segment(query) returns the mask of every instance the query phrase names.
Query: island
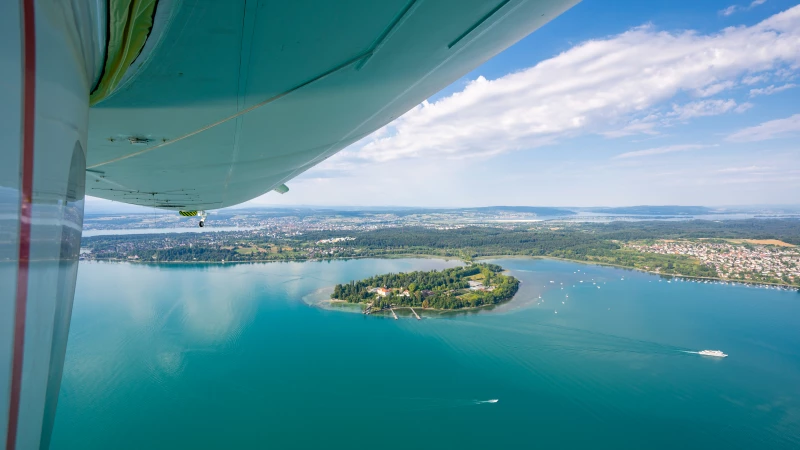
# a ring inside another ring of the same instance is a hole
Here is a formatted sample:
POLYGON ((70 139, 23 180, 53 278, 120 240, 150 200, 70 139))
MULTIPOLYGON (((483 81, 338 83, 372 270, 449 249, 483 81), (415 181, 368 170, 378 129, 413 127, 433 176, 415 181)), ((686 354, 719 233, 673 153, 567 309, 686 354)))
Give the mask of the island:
POLYGON ((464 266, 440 270, 379 275, 346 284, 337 284, 331 296, 332 301, 362 304, 366 314, 386 309, 406 307, 418 307, 424 309, 451 310, 480 307, 497 304, 511 299, 516 293, 519 287, 519 280, 510 275, 503 274, 504 269, 498 265, 486 263, 471 263, 464 266))

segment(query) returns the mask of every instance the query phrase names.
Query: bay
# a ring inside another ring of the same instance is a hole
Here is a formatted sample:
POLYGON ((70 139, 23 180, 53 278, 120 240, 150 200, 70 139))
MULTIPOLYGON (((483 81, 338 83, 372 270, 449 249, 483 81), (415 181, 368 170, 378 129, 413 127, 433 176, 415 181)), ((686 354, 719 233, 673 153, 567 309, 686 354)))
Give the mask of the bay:
POLYGON ((460 262, 431 259, 369 259, 344 261, 226 265, 142 265, 115 263, 81 263, 52 449, 291 448, 656 448, 798 448, 800 437, 800 295, 792 291, 670 280, 639 272, 551 260, 515 259, 495 260, 523 282, 513 301, 490 310, 428 315, 421 320, 366 316, 311 306, 306 301, 339 283, 380 273, 448 268, 460 262), (731 356, 723 359, 704 357, 691 352, 718 348, 731 356))

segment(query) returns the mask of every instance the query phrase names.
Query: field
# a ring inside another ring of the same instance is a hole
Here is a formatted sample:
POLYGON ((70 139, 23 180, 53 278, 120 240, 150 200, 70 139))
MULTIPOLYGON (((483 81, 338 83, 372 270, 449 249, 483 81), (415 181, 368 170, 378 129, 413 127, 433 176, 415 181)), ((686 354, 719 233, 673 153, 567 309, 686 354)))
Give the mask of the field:
POLYGON ((784 242, 780 240, 774 239, 727 239, 728 242, 739 244, 745 243, 759 245, 771 245, 785 247, 795 247, 795 245, 784 242))

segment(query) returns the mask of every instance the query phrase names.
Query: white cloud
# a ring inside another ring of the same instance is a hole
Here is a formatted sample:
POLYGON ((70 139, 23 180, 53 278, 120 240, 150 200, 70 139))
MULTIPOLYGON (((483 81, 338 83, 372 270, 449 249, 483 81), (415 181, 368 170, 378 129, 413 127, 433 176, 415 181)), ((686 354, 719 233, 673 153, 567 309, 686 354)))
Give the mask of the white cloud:
POLYGON ((642 150, 623 153, 614 157, 614 159, 622 159, 643 157, 678 152, 682 152, 703 149, 718 146, 716 145, 688 144, 676 145, 653 148, 642 150))
POLYGON ((751 104, 737 105, 735 101, 714 99, 691 102, 666 113, 658 112, 662 104, 681 93, 701 97, 712 95, 781 71, 797 72, 800 65, 800 5, 749 27, 729 27, 716 34, 704 35, 691 31, 673 33, 660 31, 651 26, 643 26, 603 40, 591 40, 527 69, 492 80, 480 77, 470 83, 461 91, 432 103, 425 102, 343 154, 341 158, 354 161, 386 161, 408 157, 443 157, 453 159, 490 155, 553 144, 567 138, 583 134, 599 134, 609 137, 653 133, 677 117, 684 119, 747 109, 751 104))
POLYGON ((724 82, 716 83, 704 88, 698 89, 695 91, 695 95, 699 97, 709 97, 717 94, 725 90, 730 89, 737 84, 733 81, 729 80, 724 82))
POLYGON ((768 76, 764 74, 759 74, 761 75, 753 75, 747 76, 742 79, 742 83, 746 85, 750 85, 757 84, 761 82, 765 81, 770 78, 768 76))
POLYGON ((729 16, 738 11, 743 11, 748 10, 765 3, 768 0, 753 0, 748 7, 744 7, 736 5, 732 5, 720 11, 719 10, 719 14, 723 16, 729 16))
POLYGON ((748 142, 761 141, 778 138, 791 136, 800 132, 800 114, 796 114, 787 118, 768 121, 752 127, 745 128, 728 136, 727 141, 734 142, 748 142))
POLYGON ((642 119, 636 119, 632 121, 623 128, 601 132, 602 135, 609 138, 615 138, 638 134, 657 135, 658 133, 655 129, 657 125, 656 120, 659 116, 649 116, 642 119))
POLYGON ((774 171, 776 169, 773 167, 761 166, 751 165, 753 166, 739 167, 731 167, 715 170, 716 173, 730 174, 753 173, 765 173, 774 171))
POLYGON ((750 96, 752 97, 760 95, 771 95, 775 93, 783 91, 798 86, 792 83, 788 83, 781 86, 776 87, 775 85, 771 85, 765 88, 751 89, 750 92, 750 96))
POLYGON ((774 73, 775 78, 783 81, 792 79, 796 78, 797 74, 796 69, 797 69, 797 65, 791 69, 787 68, 783 68, 776 71, 774 73))
POLYGON ((796 185, 796 181, 800 181, 800 169, 793 168, 791 165, 778 167, 774 166, 768 166, 750 165, 752 166, 735 167, 731 167, 715 170, 716 177, 710 177, 707 181, 716 185, 729 184, 747 184, 751 185, 768 183, 775 184, 777 183, 789 186, 796 185))
POLYGON ((677 120, 683 121, 697 117, 709 116, 722 114, 736 108, 737 104, 733 99, 726 100, 708 100, 693 102, 679 106, 673 104, 673 111, 668 115, 675 116, 677 120))
POLYGON ((740 9, 740 7, 736 5, 732 5, 724 9, 719 12, 721 16, 729 16, 731 15, 740 9))

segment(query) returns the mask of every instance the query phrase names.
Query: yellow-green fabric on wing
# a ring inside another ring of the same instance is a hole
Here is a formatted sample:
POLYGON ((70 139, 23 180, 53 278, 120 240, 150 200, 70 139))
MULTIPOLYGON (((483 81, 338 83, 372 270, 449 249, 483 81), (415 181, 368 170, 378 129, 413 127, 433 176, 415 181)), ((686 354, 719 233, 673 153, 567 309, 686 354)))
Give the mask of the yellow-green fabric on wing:
POLYGON ((90 105, 94 105, 101 101, 114 91, 128 68, 140 53, 152 28, 153 14, 158 0, 110 0, 108 6, 108 39, 106 60, 102 77, 90 97, 90 105))

